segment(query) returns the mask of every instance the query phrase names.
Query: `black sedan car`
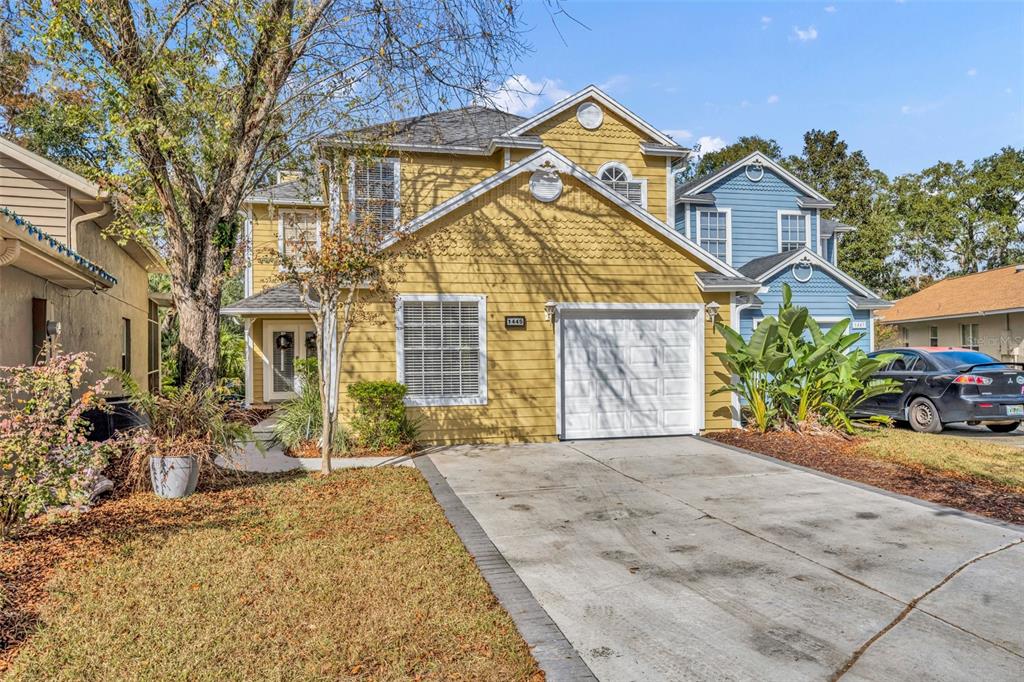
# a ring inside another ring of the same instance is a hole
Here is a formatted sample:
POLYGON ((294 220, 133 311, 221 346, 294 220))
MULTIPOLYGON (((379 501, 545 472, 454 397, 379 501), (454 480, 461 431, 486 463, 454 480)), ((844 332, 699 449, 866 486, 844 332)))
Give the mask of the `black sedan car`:
POLYGON ((879 379, 892 379, 902 383, 902 391, 869 398, 857 411, 867 414, 885 415, 908 423, 915 431, 937 433, 943 429, 943 424, 954 422, 982 423, 995 432, 1003 433, 1016 430, 1024 419, 1024 364, 1001 362, 983 353, 961 348, 932 347, 928 348, 901 348, 872 352, 870 356, 895 353, 898 357, 873 376, 879 379))

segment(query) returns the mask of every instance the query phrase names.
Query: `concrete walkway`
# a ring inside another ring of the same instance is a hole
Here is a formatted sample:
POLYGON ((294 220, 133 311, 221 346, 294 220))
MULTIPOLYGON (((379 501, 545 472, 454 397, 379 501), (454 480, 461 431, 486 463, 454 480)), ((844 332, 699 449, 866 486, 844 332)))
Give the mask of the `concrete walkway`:
POLYGON ((887 680, 891 679, 1024 680, 1024 588, 1024 529, 989 523, 949 509, 909 501, 693 438, 667 438, 511 446, 456 447, 433 453, 430 458, 512 568, 600 680, 887 680))

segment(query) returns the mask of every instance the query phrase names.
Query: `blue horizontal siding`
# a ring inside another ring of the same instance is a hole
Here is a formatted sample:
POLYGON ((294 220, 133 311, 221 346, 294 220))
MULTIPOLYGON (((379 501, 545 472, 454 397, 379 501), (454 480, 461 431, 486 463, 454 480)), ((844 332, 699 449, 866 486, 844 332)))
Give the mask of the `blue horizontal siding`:
MULTIPOLYGON (((767 168, 761 180, 753 182, 747 178, 744 169, 739 169, 712 185, 708 191, 716 198, 713 206, 688 205, 690 228, 688 236, 696 242, 698 237, 698 224, 697 217, 699 209, 730 208, 732 215, 732 266, 739 267, 753 259, 779 252, 778 235, 778 210, 800 210, 796 200, 804 194, 767 168)), ((811 249, 819 253, 818 236, 818 210, 803 210, 809 216, 811 232, 811 249)), ((681 210, 677 212, 677 229, 685 231, 685 212, 681 210)))
MULTIPOLYGON (((843 284, 818 268, 814 268, 812 275, 807 282, 800 282, 793 276, 792 268, 786 268, 766 283, 768 291, 757 295, 765 303, 760 310, 748 309, 744 310, 740 317, 740 334, 749 339, 757 320, 768 315, 776 315, 778 308, 782 301, 782 284, 789 284, 793 294, 793 304, 806 307, 813 318, 847 318, 852 320, 847 332, 863 333, 863 337, 854 347, 870 352, 870 312, 851 308, 847 299, 852 292, 843 284), (866 323, 863 330, 853 329, 853 320, 866 323)), ((822 328, 826 330, 831 326, 832 322, 820 322, 822 328)))

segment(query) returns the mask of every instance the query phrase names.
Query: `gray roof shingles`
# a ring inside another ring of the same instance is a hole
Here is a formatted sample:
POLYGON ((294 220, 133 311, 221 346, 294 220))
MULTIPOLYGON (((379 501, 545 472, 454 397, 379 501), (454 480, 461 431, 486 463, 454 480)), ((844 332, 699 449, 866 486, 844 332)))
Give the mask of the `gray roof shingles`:
POLYGON ((732 286, 752 286, 758 284, 756 281, 743 277, 737 277, 719 273, 701 272, 697 272, 696 276, 704 286, 719 286, 723 285, 732 286))
POLYGON ((308 175, 301 178, 264 187, 254 190, 247 200, 257 202, 317 205, 323 205, 320 188, 313 178, 308 175))
POLYGON ((345 131, 335 138, 340 141, 376 141, 400 144, 486 148, 495 137, 500 137, 527 119, 517 115, 478 105, 410 117, 386 123, 345 131))
POLYGON ((761 276, 773 268, 780 263, 788 259, 794 255, 794 251, 788 251, 757 258, 749 261, 737 269, 745 276, 756 280, 760 280, 761 276))
POLYGON ((300 290, 296 285, 285 283, 252 295, 222 308, 222 314, 239 314, 267 312, 290 310, 305 310, 300 290))

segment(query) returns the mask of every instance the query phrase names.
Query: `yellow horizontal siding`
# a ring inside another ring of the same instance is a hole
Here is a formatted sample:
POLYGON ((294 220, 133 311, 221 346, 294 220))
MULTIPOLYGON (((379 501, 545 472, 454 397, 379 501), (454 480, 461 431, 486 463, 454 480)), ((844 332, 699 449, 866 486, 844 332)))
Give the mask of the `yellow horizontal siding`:
MULTIPOLYGON (((671 303, 718 301, 724 318, 728 322, 729 294, 703 295, 697 288, 693 272, 707 269, 574 179, 566 177, 564 194, 553 204, 540 204, 528 192, 528 178, 525 174, 478 198, 423 232, 418 245, 426 254, 406 259, 401 293, 451 293, 484 294, 487 298, 488 403, 484 406, 414 408, 409 411, 421 421, 421 439, 428 442, 475 442, 521 440, 551 440, 555 438, 555 361, 553 325, 543 319, 545 301, 671 303), (503 328, 505 315, 526 315, 527 329, 510 331, 503 328)), ((393 304, 381 303, 370 306, 386 323, 361 325, 354 329, 343 363, 342 392, 352 381, 396 378, 396 343, 393 304)), ((725 347, 708 323, 705 327, 706 427, 712 429, 731 426, 730 397, 709 395, 721 382, 722 367, 713 353, 725 347)))

